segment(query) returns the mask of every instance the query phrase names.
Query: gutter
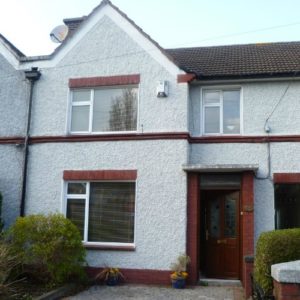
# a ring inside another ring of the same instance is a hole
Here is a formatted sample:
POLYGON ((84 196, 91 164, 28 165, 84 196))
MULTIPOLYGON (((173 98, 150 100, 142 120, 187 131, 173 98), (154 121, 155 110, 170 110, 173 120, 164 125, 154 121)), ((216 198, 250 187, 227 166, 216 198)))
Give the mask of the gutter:
POLYGON ((23 217, 25 213, 25 200, 26 196, 27 174, 28 163, 29 147, 30 128, 31 120, 32 107, 33 97, 33 90, 35 82, 40 78, 41 74, 38 68, 31 68, 31 70, 26 70, 25 72, 25 76, 28 81, 30 85, 29 96, 29 100, 27 114, 27 118, 26 131, 24 143, 24 157, 23 161, 22 178, 22 190, 20 206, 20 216, 23 217))

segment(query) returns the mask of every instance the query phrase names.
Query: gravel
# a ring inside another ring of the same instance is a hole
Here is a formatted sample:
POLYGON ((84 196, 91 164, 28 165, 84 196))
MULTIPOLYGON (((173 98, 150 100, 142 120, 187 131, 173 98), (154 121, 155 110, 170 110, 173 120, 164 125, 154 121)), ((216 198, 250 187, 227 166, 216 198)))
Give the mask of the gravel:
POLYGON ((176 299, 183 300, 187 299, 218 300, 244 300, 243 293, 243 289, 239 287, 218 287, 210 286, 212 287, 203 286, 189 287, 181 290, 168 287, 141 285, 133 285, 128 284, 124 285, 111 287, 107 286, 93 286, 86 290, 74 296, 65 298, 65 300, 95 300, 102 299, 100 300, 115 299, 140 299, 144 300, 163 299, 176 299))

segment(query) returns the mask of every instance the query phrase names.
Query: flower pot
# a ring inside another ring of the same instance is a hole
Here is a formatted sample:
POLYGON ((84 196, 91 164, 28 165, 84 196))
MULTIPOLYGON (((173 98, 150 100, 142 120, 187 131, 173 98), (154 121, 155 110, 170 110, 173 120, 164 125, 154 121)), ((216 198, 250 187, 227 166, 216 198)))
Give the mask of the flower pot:
POLYGON ((106 285, 110 286, 114 286, 118 284, 119 282, 119 277, 117 276, 109 276, 106 281, 106 285))
POLYGON ((186 282, 185 278, 178 278, 176 279, 172 279, 172 287, 178 289, 183 289, 185 288, 185 284, 186 282))

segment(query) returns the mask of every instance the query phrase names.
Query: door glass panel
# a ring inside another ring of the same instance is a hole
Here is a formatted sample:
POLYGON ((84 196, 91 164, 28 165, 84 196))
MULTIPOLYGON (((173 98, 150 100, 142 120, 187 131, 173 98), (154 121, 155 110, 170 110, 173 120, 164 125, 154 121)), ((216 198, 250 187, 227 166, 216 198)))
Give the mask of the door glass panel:
POLYGON ((219 238, 220 236, 220 205, 218 199, 212 199, 210 202, 210 236, 213 238, 219 238))
POLYGON ((231 194, 225 197, 224 218, 225 224, 224 229, 224 237, 227 238, 232 238, 236 237, 236 199, 232 198, 231 194))

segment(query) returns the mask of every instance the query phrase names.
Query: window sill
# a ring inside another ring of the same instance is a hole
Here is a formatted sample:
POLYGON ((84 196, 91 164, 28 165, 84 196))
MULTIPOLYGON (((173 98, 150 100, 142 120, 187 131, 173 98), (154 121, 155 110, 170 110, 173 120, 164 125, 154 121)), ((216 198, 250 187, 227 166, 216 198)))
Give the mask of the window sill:
POLYGON ((123 245, 125 246, 119 245, 94 245, 86 244, 84 243, 83 245, 85 249, 90 250, 106 250, 123 251, 135 251, 135 246, 133 245, 123 245))

